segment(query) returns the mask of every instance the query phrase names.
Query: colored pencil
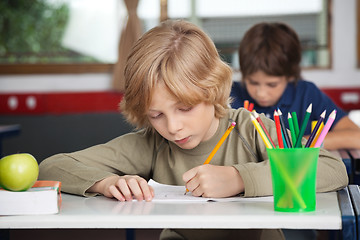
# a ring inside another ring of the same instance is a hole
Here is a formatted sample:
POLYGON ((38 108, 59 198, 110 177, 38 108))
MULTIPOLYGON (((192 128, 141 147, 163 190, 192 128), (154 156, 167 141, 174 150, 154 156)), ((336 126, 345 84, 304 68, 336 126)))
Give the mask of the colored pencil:
POLYGON ((260 135, 262 139, 265 144, 266 147, 271 149, 273 148, 265 133, 259 123, 254 116, 250 113, 250 116, 251 120, 254 125, 256 129, 260 135))
POLYGON ((248 110, 249 108, 249 102, 250 101, 246 100, 244 102, 244 108, 248 110))
POLYGON ((234 128, 236 124, 236 122, 232 122, 231 124, 225 132, 221 138, 212 151, 208 157, 203 164, 207 164, 211 161, 213 157, 216 153, 220 147, 223 143, 230 133, 234 128))
POLYGON ((329 115, 328 119, 325 124, 323 130, 322 130, 318 139, 315 145, 314 144, 315 149, 316 147, 320 147, 322 143, 323 142, 326 135, 330 129, 330 128, 334 121, 336 116, 336 110, 333 110, 331 114, 329 115))
POLYGON ((306 128, 307 125, 312 111, 312 104, 310 104, 306 111, 303 122, 302 123, 299 133, 296 143, 294 147, 298 148, 301 147, 302 147, 301 142, 303 136, 305 132, 306 128))
POLYGON ((288 111, 288 119, 289 127, 291 135, 292 144, 294 145, 296 141, 296 134, 295 132, 293 120, 291 115, 288 111))
POLYGON ((277 112, 275 109, 274 114, 274 119, 276 127, 277 136, 278 140, 279 148, 284 148, 284 146, 283 142, 281 129, 279 117, 277 112))
POLYGON ((311 148, 315 146, 315 144, 317 141, 324 126, 324 123, 322 123, 317 131, 316 135, 310 146, 311 148))
POLYGON ((274 149, 276 146, 267 130, 264 124, 261 119, 259 114, 254 110, 252 112, 254 116, 262 128, 264 132, 271 144, 274 149))
MULTIPOLYGON (((210 162, 218 150, 230 133, 234 128, 236 124, 235 120, 234 122, 231 123, 231 124, 225 132, 219 141, 215 146, 214 148, 203 164, 205 165, 206 164, 210 163, 210 162)), ((185 194, 190 190, 186 189, 185 194)))
POLYGON ((311 132, 312 132, 317 123, 317 120, 313 120, 312 122, 311 120, 311 132))
MULTIPOLYGON (((286 142, 283 130, 281 130, 282 137, 283 141, 284 148, 288 148, 288 146, 286 142)), ((281 123, 280 126, 281 128, 281 123)))
POLYGON ((252 110, 253 112, 254 104, 255 103, 250 103, 249 106, 248 110, 251 112, 252 110))
POLYGON ((296 140, 299 134, 299 126, 296 112, 292 112, 292 114, 291 112, 292 116, 294 127, 296 138, 295 140, 294 138, 294 142, 293 144, 297 143, 296 142, 296 140))
POLYGON ((280 109, 278 107, 278 112, 280 123, 281 129, 283 133, 284 138, 286 145, 288 148, 292 148, 292 145, 290 140, 289 137, 286 126, 285 125, 282 113, 280 109))
POLYGON ((325 109, 322 114, 321 113, 320 117, 310 135, 310 136, 305 145, 305 148, 310 147, 312 142, 313 142, 314 139, 319 128, 325 117, 326 111, 325 109))

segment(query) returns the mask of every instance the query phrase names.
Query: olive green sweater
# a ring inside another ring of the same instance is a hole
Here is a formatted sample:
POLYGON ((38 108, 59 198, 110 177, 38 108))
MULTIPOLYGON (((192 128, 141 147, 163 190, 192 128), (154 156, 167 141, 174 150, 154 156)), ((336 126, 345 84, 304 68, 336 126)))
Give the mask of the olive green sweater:
MULTIPOLYGON (((161 183, 177 185, 184 185, 182 178, 184 172, 203 163, 232 121, 236 121, 237 125, 212 159, 210 164, 233 166, 238 170, 244 182, 245 190, 245 197, 272 195, 272 184, 268 158, 265 146, 249 117, 249 112, 241 108, 237 110, 230 110, 228 115, 221 119, 217 132, 210 140, 201 143, 193 149, 181 149, 176 144, 167 141, 157 133, 146 133, 142 131, 123 135, 104 144, 97 145, 77 152, 66 154, 58 154, 48 158, 41 162, 39 179, 58 180, 62 181, 62 191, 80 195, 86 195, 86 190, 96 182, 113 174, 123 175, 128 174, 140 175, 146 179, 152 178, 161 183)), ((347 174, 343 161, 321 148, 318 162, 317 181, 317 192, 323 192, 337 190, 347 185, 347 174)), ((275 125, 273 121, 261 115, 263 121, 273 140, 277 142, 275 125)))

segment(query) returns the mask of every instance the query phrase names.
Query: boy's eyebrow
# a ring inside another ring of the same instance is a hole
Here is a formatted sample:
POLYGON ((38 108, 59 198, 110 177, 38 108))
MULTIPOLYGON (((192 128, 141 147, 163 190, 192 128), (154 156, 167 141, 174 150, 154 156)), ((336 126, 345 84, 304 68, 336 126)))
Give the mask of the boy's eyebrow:
MULTIPOLYGON (((280 81, 276 80, 269 80, 271 81, 266 81, 265 84, 276 84, 280 81)), ((258 83, 259 81, 253 79, 249 77, 248 76, 247 80, 255 83, 258 83)))
POLYGON ((248 77, 247 80, 251 82, 258 82, 253 79, 248 77))
MULTIPOLYGON (((174 102, 174 103, 170 105, 173 106, 177 106, 181 105, 188 106, 180 101, 176 101, 178 102, 174 102)), ((148 111, 148 112, 151 111, 160 111, 162 110, 153 109, 149 108, 148 111)))

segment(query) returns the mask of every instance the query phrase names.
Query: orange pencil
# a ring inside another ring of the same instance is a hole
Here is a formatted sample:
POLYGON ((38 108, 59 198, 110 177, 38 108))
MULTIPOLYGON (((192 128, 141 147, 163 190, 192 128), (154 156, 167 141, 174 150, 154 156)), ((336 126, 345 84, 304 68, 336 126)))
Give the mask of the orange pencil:
POLYGON ((232 122, 231 124, 219 141, 214 148, 208 157, 203 164, 208 164, 216 153, 225 140, 233 129, 235 127, 236 123, 237 122, 232 122))
POLYGON ((246 100, 244 102, 244 108, 248 110, 249 108, 249 102, 250 101, 246 100))
MULTIPOLYGON (((231 124, 226 131, 214 148, 203 164, 207 164, 210 163, 210 162, 218 150, 230 133, 234 128, 236 124, 235 120, 234 122, 231 123, 231 124)), ((187 188, 185 194, 189 191, 187 188)))

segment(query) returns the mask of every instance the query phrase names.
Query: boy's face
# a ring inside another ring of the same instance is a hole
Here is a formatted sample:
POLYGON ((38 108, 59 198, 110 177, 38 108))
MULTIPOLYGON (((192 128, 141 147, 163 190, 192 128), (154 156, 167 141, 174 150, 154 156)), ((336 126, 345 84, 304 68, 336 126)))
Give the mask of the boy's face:
POLYGON ((245 81, 246 88, 251 97, 262 107, 266 107, 273 106, 278 102, 285 90, 288 82, 286 76, 270 76, 261 71, 258 71, 244 79, 245 81))
POLYGON ((150 123, 158 133, 168 140, 175 143, 175 144, 184 149, 193 149, 201 142, 210 139, 215 133, 219 124, 219 119, 215 117, 215 110, 214 105, 202 103, 191 107, 187 106, 180 102, 171 95, 161 83, 154 91, 153 97, 151 101, 149 109, 147 113, 148 117, 150 123))

